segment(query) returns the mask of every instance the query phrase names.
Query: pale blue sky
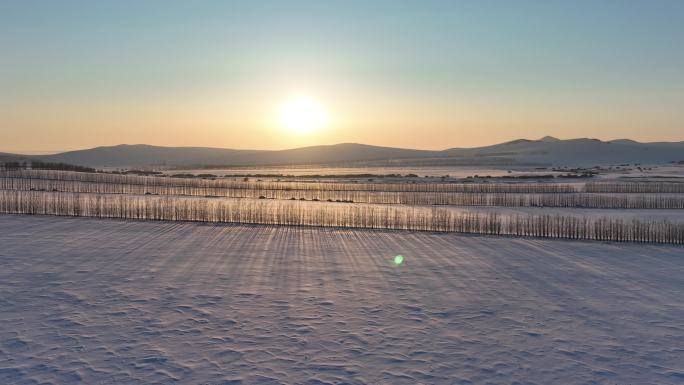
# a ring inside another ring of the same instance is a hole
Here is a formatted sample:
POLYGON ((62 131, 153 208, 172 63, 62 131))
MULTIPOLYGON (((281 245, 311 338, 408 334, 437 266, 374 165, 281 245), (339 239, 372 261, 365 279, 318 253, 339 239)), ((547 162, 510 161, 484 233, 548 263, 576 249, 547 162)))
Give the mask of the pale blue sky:
POLYGON ((280 148, 319 143, 354 142, 407 147, 434 148, 474 146, 517 138, 542 136, 615 138, 626 137, 647 141, 684 139, 684 1, 395 1, 64 1, 0 0, 0 132, 4 138, 0 151, 43 151, 137 142, 166 145, 199 145, 244 148, 280 148), (278 129, 271 116, 279 101, 303 92, 318 99, 330 110, 330 127, 306 137, 294 138, 278 129))

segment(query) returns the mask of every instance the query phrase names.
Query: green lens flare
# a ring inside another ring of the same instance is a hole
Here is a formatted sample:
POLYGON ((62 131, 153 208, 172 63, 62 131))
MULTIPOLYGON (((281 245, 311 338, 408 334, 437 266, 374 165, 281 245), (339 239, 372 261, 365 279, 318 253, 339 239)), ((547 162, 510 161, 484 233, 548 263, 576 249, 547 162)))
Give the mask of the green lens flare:
POLYGON ((402 265, 404 257, 402 255, 398 255, 394 257, 393 261, 396 266, 402 265))

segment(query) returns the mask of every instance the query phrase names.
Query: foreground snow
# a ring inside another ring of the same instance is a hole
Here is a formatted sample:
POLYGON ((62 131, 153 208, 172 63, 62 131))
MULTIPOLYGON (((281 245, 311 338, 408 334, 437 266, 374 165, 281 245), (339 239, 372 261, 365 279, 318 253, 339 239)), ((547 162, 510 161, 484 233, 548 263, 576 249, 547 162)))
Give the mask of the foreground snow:
POLYGON ((684 251, 682 247, 466 236, 410 232, 145 222, 0 215, 0 384, 76 383, 301 384, 347 383, 352 384, 681 384, 684 380, 684 251), (396 254, 405 256, 401 266, 392 266, 396 254))

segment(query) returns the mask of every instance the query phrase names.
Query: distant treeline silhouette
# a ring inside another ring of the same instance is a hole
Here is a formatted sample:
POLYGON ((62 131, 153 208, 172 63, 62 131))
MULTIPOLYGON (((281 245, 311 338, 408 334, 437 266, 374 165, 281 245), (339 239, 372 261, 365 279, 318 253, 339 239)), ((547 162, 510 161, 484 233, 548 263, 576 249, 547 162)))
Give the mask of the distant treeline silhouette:
POLYGON ((345 190, 334 190, 242 188, 182 186, 158 184, 135 184, 88 182, 48 179, 8 178, 0 178, 0 190, 30 190, 64 192, 95 193, 102 194, 167 195, 244 198, 293 199, 383 204, 480 206, 604 208, 647 209, 684 209, 684 194, 659 194, 655 193, 641 194, 590 193, 476 193, 430 192, 365 191, 345 190))
POLYGON ((13 171, 22 170, 54 170, 75 172, 84 173, 94 173, 97 171, 93 168, 64 163, 59 163, 36 161, 25 161, 23 162, 14 161, 3 163, 0 167, 1 169, 13 171))
POLYGON ((28 191, 0 191, 0 213, 54 215, 150 220, 212 222, 384 229, 394 229, 556 238, 684 244, 684 223, 674 223, 666 221, 647 221, 604 218, 597 219, 562 215, 502 215, 495 213, 461 213, 438 207, 431 208, 397 205, 367 205, 363 204, 345 205, 282 200, 222 199, 193 198, 170 196, 109 195, 28 191))

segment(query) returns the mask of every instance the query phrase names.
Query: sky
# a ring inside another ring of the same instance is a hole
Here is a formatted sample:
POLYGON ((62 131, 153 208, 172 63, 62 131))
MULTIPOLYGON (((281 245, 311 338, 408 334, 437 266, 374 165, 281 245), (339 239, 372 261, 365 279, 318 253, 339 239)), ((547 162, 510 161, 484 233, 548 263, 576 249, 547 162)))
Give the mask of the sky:
POLYGON ((0 0, 0 152, 44 153, 107 145, 142 143, 169 146, 202 146, 232 148, 275 149, 348 142, 426 149, 481 146, 519 138, 559 137, 630 138, 642 141, 684 141, 684 0, 472 1, 389 0, 341 1, 128 1, 68 1, 0 0), (283 106, 302 96, 314 102, 326 117, 313 129, 295 131, 282 121, 283 106))

